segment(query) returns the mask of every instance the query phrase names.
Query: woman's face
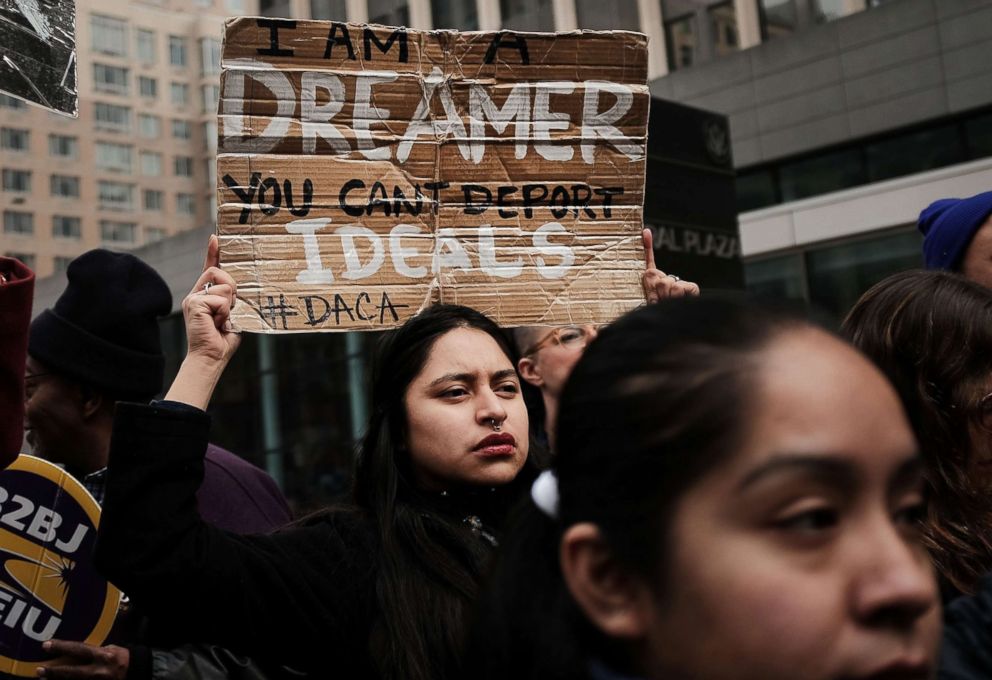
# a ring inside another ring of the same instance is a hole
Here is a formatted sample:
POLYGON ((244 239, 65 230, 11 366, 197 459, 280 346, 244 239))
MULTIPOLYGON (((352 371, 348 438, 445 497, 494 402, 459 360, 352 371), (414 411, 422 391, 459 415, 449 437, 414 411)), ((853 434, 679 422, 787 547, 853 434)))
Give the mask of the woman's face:
POLYGON ((746 421, 751 427, 742 450, 705 475, 678 501, 666 544, 672 547, 657 600, 649 609, 652 622, 642 653, 646 674, 652 678, 697 677, 712 680, 831 680, 932 678, 940 634, 940 613, 934 574, 916 526, 923 509, 923 484, 915 441, 894 391, 861 355, 824 333, 807 329, 786 332, 762 353, 760 373, 746 421))
POLYGON ((484 332, 469 328, 457 328, 440 337, 435 343, 422 370, 411 383, 404 398, 407 417, 407 442, 418 485, 430 490, 444 490, 459 486, 495 486, 510 482, 524 465, 528 452, 528 421, 517 374, 512 363, 494 339, 484 332))

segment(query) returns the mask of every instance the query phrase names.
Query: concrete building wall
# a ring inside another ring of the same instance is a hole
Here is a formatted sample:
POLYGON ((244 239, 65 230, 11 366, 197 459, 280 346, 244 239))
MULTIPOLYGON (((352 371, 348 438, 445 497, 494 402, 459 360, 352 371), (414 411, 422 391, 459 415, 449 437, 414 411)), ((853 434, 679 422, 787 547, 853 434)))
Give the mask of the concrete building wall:
POLYGON ((730 115, 735 166, 740 168, 852 140, 884 131, 992 104, 992 31, 992 4, 986 0, 899 0, 811 28, 796 35, 773 39, 755 47, 654 80, 651 94, 730 115))

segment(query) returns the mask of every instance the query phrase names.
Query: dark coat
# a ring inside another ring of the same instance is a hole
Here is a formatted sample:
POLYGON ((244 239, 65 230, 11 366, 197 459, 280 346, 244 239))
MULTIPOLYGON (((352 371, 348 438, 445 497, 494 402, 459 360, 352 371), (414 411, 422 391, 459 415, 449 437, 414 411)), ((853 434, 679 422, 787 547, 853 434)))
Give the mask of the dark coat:
POLYGON ((23 435, 24 401, 24 379, 28 332, 30 322, 35 276, 33 272, 19 261, 12 258, 0 257, 0 359, 0 470, 13 462, 21 450, 23 435))
POLYGON ((211 443, 206 449, 203 482, 196 495, 201 517, 209 524, 238 534, 267 533, 288 524, 293 517, 282 492, 267 473, 236 455, 211 443))
POLYGON ((287 663, 316 677, 326 677, 330 668, 336 678, 377 678, 369 640, 379 616, 376 593, 378 533, 374 520, 359 508, 328 510, 270 535, 240 536, 214 528, 199 518, 193 498, 203 476, 203 453, 207 445, 210 418, 199 410, 174 410, 157 405, 119 404, 115 417, 105 501, 96 553, 97 567, 159 625, 181 632, 186 642, 213 643, 264 662, 287 663))
POLYGON ((945 609, 943 642, 938 677, 942 680, 987 680, 992 677, 992 574, 984 578, 978 591, 974 596, 962 595, 954 599, 945 609))

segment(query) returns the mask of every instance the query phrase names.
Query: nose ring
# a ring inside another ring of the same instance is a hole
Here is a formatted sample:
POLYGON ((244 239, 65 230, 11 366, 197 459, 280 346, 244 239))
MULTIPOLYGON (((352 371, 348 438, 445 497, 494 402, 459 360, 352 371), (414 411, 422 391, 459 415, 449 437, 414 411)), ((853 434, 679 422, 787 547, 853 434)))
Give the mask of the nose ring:
POLYGON ((502 422, 497 420, 496 418, 490 418, 491 425, 494 432, 500 432, 502 428, 502 422))

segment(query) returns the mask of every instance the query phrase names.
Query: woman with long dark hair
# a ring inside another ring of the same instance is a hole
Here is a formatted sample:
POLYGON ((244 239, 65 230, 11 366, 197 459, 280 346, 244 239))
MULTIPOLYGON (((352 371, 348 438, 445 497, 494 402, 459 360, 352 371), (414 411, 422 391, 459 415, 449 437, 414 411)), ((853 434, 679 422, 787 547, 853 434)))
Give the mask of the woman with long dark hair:
POLYGON ((238 341, 226 322, 234 297, 234 283, 224 271, 210 266, 184 301, 190 352, 164 402, 152 406, 118 405, 97 559, 100 568, 162 627, 180 634, 184 640, 215 643, 305 671, 314 677, 439 679, 450 676, 460 659, 467 612, 476 595, 483 568, 496 541, 505 507, 517 497, 516 488, 527 483, 528 423, 510 347, 500 329, 482 314, 460 306, 431 306, 383 339, 373 371, 371 422, 357 460, 352 504, 320 513, 271 536, 237 537, 212 528, 200 521, 194 502, 210 420, 202 410, 238 341))
POLYGON ((563 390, 557 426, 558 451, 551 467, 533 484, 533 500, 508 528, 472 634, 463 677, 476 679, 627 679, 786 680, 923 679, 933 677, 940 627, 940 608, 932 567, 918 528, 924 506, 922 474, 916 444, 895 392, 876 368, 848 345, 803 321, 743 303, 712 299, 669 301, 631 313, 603 331, 588 348, 563 390))
POLYGON ((856 303, 843 323, 843 333, 885 373, 900 395, 921 447, 929 490, 925 536, 939 575, 956 591, 973 594, 981 577, 992 568, 992 371, 992 291, 953 273, 917 270, 894 274, 871 288, 856 303))

